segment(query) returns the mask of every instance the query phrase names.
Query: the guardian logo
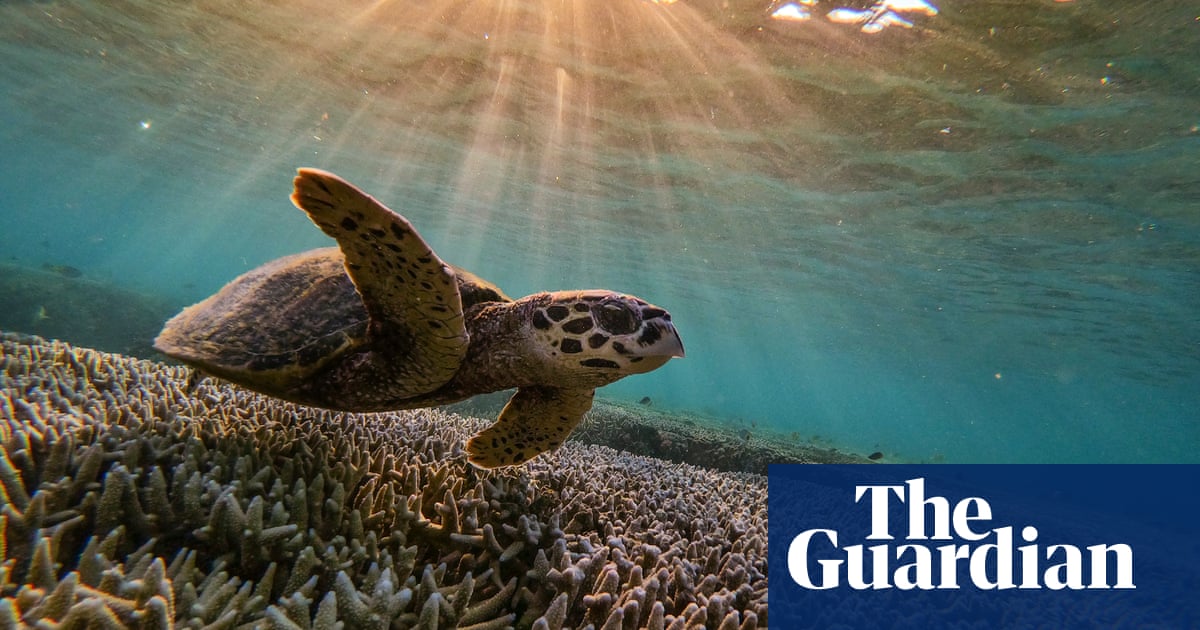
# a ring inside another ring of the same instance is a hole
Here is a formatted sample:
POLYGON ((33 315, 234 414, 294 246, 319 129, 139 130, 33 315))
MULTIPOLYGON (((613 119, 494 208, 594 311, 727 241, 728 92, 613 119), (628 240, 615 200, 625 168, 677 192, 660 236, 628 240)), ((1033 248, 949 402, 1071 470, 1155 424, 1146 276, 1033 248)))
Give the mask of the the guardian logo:
POLYGON ((787 547, 787 568, 792 581, 807 590, 827 590, 846 586, 855 590, 899 589, 904 590, 980 589, 1075 590, 1136 589, 1133 579, 1134 552, 1128 543, 1094 544, 1082 548, 1060 542, 1042 543, 1036 525, 994 524, 991 505, 981 497, 968 497, 953 504, 943 496, 926 496, 925 478, 914 478, 897 485, 855 485, 853 502, 870 508, 870 529, 864 544, 840 539, 837 529, 808 529, 793 537, 787 547), (906 526, 890 519, 888 511, 903 506, 907 519, 906 526))

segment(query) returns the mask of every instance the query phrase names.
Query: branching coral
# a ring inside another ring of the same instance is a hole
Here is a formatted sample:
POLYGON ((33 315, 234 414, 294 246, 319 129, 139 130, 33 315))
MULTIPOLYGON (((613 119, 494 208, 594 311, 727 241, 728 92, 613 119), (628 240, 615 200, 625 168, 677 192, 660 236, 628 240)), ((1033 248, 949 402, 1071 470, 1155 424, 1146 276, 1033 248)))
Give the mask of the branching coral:
POLYGON ((461 444, 485 422, 434 411, 350 415, 294 406, 207 380, 190 390, 186 370, 25 337, 0 337, 0 627, 209 628, 638 628, 750 629, 766 621, 766 480, 625 455, 607 448, 572 443, 519 469, 485 472, 467 466, 461 444))

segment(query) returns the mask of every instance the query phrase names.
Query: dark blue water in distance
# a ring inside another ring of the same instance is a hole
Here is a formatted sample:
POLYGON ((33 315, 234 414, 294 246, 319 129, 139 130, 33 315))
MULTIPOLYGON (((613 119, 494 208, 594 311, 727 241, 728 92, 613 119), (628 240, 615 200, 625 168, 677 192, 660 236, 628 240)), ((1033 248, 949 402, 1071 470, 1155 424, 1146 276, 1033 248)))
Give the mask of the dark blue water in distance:
MULTIPOLYGON (((280 255, 331 244, 287 199, 296 166, 337 171, 408 217, 443 258, 497 283, 513 296, 554 289, 609 288, 638 295, 673 312, 688 357, 601 390, 601 396, 711 417, 741 427, 913 462, 1200 462, 1200 11, 1193 2, 985 1, 833 2, 587 0, 512 2, 450 0, 317 2, 7 1, 0 9, 0 263, 61 269, 183 306, 202 299, 239 274, 280 255)), ((52 304, 37 312, 7 314, 9 330, 54 316, 52 304)))

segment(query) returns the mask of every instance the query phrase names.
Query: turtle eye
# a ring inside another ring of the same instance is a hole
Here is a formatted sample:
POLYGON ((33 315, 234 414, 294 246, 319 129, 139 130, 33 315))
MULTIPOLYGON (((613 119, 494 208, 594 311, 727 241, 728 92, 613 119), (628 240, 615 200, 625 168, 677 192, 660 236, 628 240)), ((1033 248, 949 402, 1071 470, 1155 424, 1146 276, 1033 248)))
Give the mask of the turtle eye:
POLYGON ((613 334, 631 334, 638 328, 638 319, 635 313, 623 305, 609 302, 600 304, 594 309, 594 314, 600 326, 613 334))

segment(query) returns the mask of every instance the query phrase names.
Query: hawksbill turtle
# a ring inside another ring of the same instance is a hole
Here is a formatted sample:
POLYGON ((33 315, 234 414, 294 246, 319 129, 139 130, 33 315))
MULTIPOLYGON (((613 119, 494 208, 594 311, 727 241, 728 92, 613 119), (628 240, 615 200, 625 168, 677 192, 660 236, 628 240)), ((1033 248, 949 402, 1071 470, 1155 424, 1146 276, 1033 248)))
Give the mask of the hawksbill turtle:
POLYGON ((294 181, 293 203, 339 245, 279 258, 241 275, 212 296, 188 308, 169 320, 153 344, 158 350, 199 370, 255 391, 300 404, 346 411, 373 412, 436 406, 495 391, 517 388, 496 422, 467 441, 468 461, 481 468, 517 465, 560 446, 592 404, 595 389, 632 374, 648 372, 685 353, 668 311, 632 296, 604 290, 541 292, 514 301, 495 285, 463 269, 443 262, 407 220, 342 178, 321 170, 302 168, 294 181))

